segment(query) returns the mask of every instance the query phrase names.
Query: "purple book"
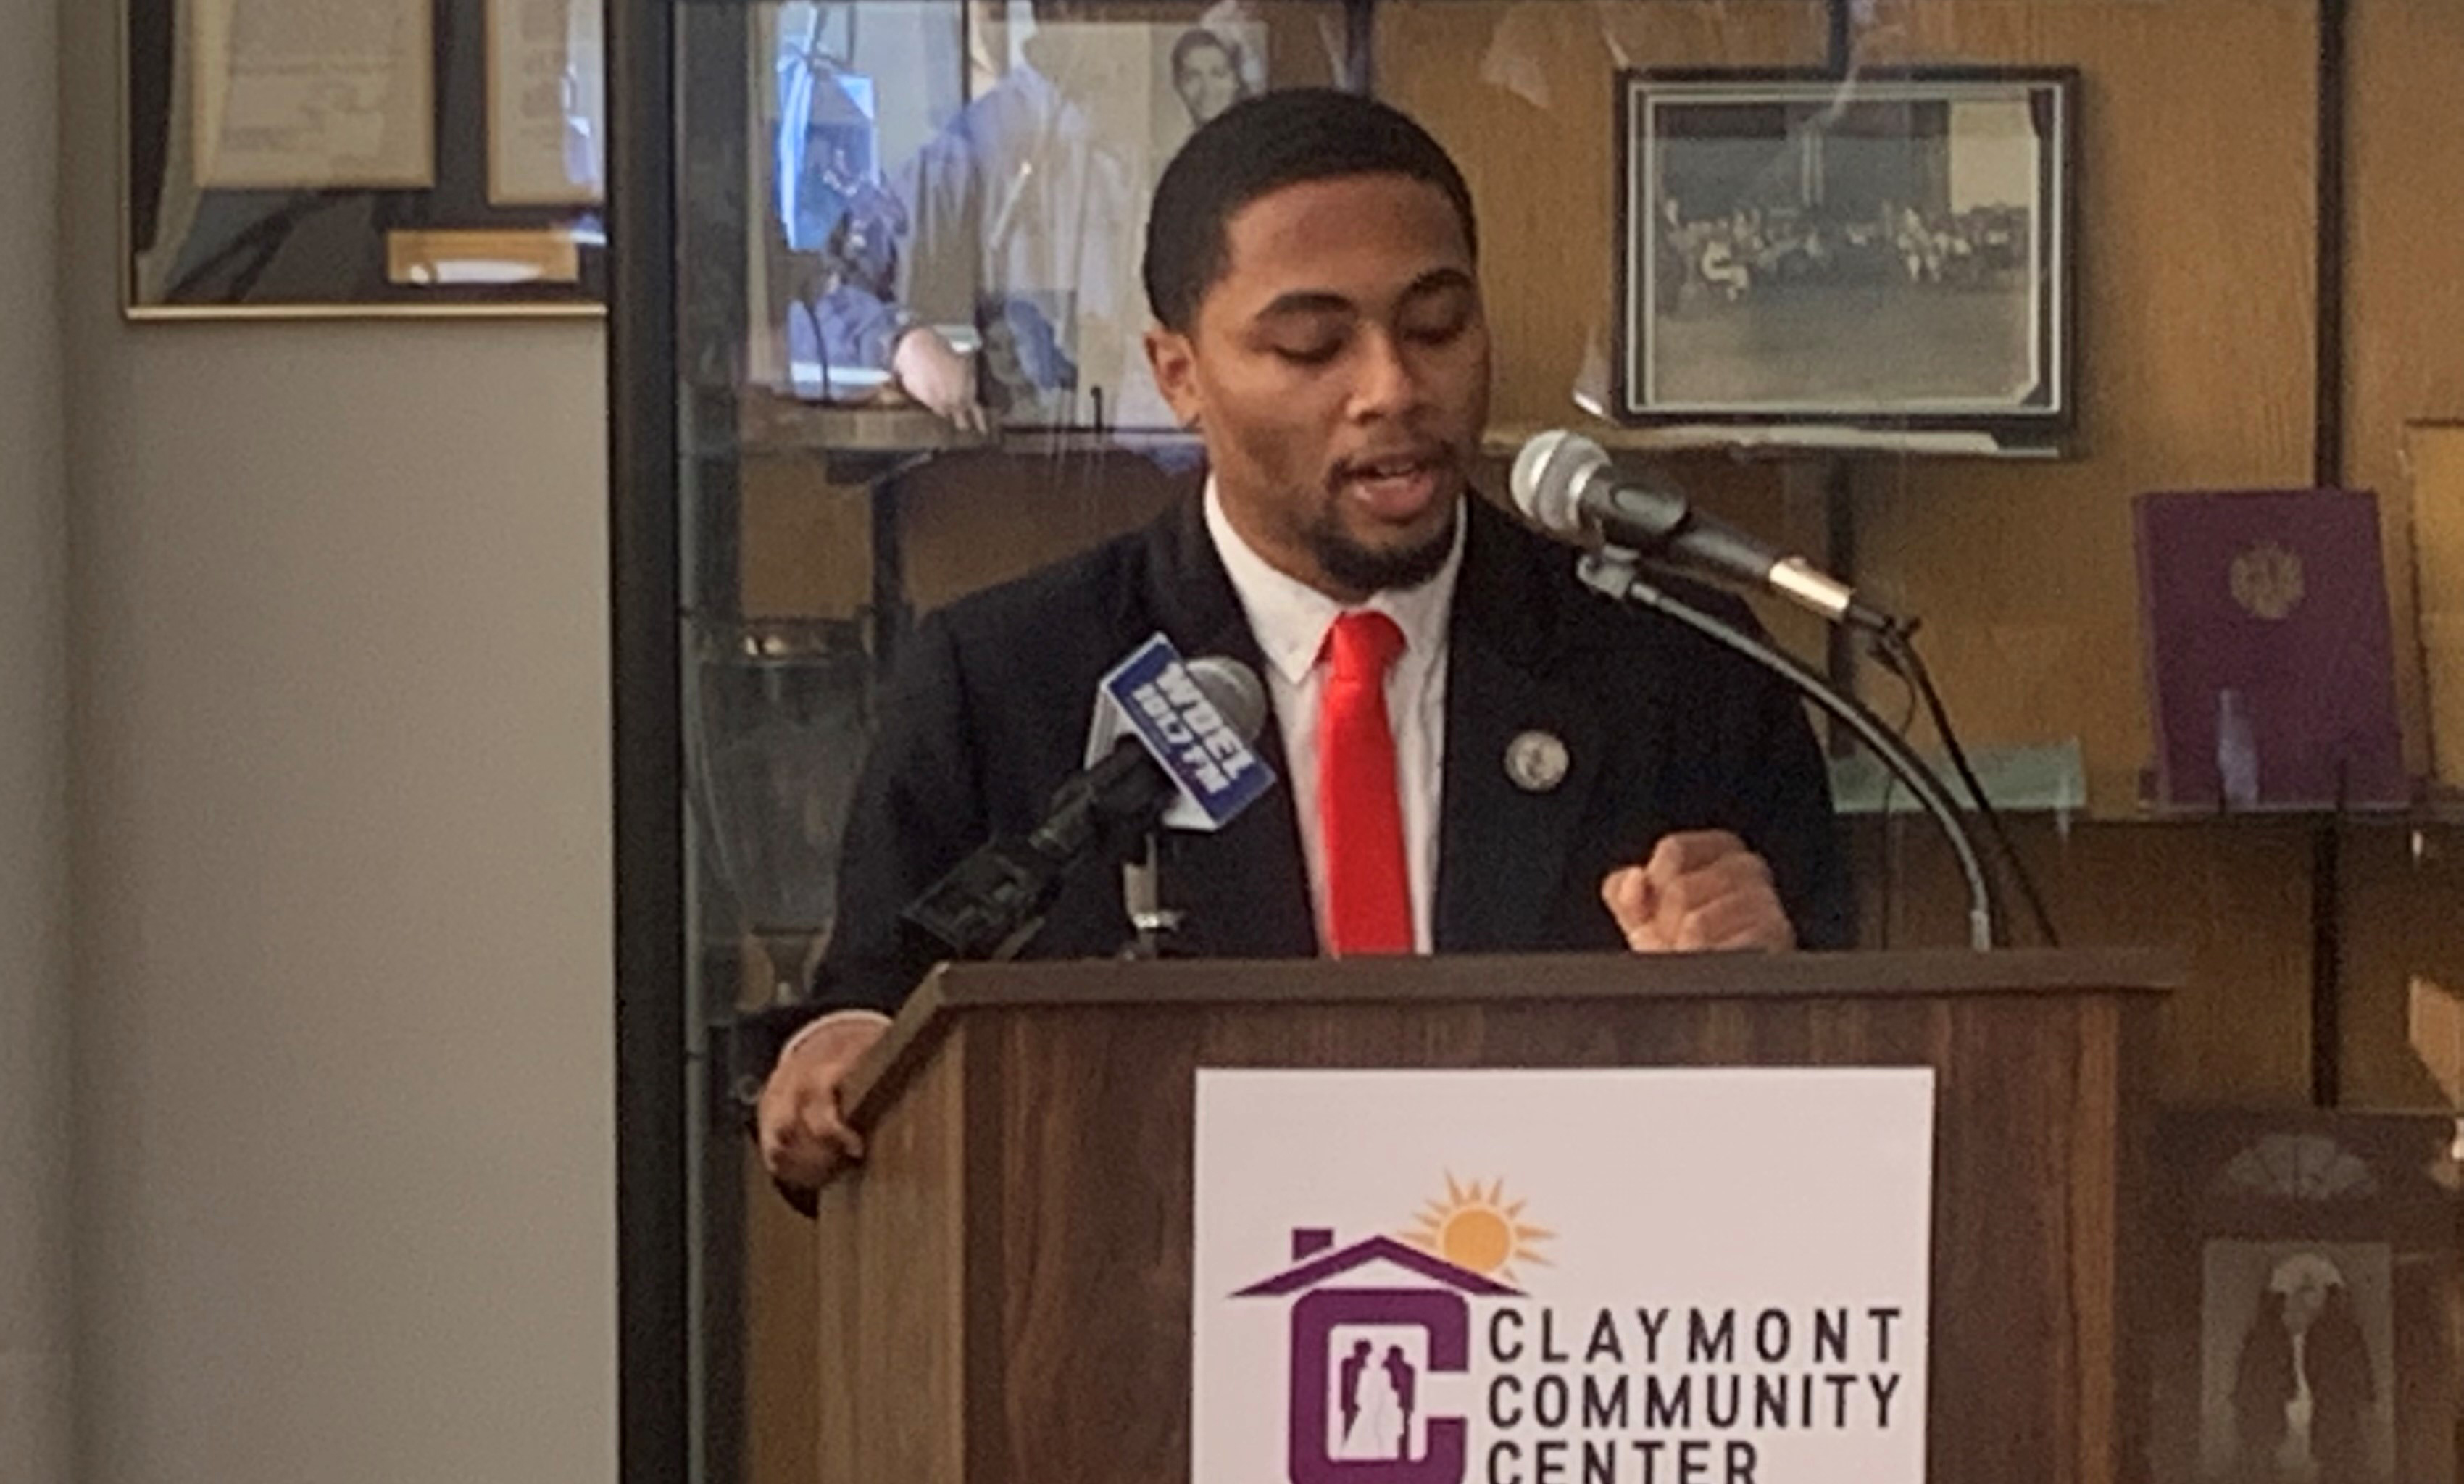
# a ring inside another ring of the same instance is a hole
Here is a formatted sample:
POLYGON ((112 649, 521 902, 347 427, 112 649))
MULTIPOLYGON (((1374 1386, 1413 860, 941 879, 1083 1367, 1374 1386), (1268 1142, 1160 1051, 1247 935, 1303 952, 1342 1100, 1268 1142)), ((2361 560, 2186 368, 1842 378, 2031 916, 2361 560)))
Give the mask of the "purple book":
POLYGON ((2156 753, 2153 801, 2161 807, 2212 810, 2401 807, 2411 801, 2394 700, 2390 632, 2375 498, 2367 491, 2304 491, 2148 492, 2135 501, 2143 615, 2156 753))

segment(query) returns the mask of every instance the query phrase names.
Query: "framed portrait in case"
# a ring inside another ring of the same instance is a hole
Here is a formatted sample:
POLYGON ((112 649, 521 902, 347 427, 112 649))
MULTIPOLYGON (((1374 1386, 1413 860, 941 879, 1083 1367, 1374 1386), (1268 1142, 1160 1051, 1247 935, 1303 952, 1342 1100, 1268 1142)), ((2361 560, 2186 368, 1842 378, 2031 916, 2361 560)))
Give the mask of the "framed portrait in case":
POLYGON ((2455 1476, 2458 1371, 2454 1327, 2464 1294, 2458 1260, 2458 1122, 2453 1116, 2185 1110, 2163 1115, 2154 1165, 2160 1175, 2149 1271, 2143 1273, 2153 1413, 2151 1476, 2220 1484, 2368 1481, 2384 1484, 2445 1484, 2455 1476))
POLYGON ((1628 425, 1843 425, 2056 439, 2075 423, 2073 256, 2078 85, 2070 71, 1963 68, 1859 72, 1849 77, 1797 70, 1640 70, 1617 77, 1619 342, 1612 411, 1628 425))

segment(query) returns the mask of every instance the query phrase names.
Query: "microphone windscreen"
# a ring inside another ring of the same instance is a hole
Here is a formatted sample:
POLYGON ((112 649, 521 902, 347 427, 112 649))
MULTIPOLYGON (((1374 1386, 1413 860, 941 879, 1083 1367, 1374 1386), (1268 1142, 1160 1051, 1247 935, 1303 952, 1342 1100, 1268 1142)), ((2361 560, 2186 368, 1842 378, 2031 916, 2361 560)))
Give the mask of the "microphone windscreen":
POLYGON ((1578 537, 1584 533, 1579 499, 1584 483, 1610 462, 1604 450, 1594 441, 1565 429, 1551 429, 1529 438, 1517 455, 1510 476, 1511 494, 1521 513, 1542 530, 1560 536, 1578 537))
POLYGON ((1203 655, 1186 662, 1192 680, 1243 741, 1255 741, 1263 729, 1267 711, 1267 698, 1263 683, 1254 669, 1237 659, 1220 655, 1203 655))

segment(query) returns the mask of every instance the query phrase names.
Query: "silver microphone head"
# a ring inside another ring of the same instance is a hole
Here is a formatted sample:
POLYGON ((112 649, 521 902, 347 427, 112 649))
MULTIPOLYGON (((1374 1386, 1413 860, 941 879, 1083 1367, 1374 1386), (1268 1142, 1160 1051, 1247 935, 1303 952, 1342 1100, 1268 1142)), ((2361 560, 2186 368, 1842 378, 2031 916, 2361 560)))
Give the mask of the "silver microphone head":
POLYGON ((1204 655, 1185 662, 1191 678, 1207 700, 1243 741, 1254 741, 1263 730, 1267 712, 1266 691, 1257 672, 1242 661, 1220 655, 1204 655))
POLYGON ((1551 429, 1528 439, 1517 456, 1509 478, 1513 499, 1524 515, 1543 530, 1561 536, 1574 537, 1584 535, 1584 522, 1580 513, 1580 491, 1587 481, 1610 464, 1607 453, 1594 441, 1566 429, 1551 429))

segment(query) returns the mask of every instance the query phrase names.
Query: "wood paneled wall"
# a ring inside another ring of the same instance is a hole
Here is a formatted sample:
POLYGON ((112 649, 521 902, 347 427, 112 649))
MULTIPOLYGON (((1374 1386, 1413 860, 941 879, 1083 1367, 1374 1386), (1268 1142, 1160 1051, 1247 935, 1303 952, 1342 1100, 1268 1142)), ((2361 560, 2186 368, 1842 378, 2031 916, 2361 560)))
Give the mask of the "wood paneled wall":
POLYGON ((2450 1091, 2441 1087, 2413 1040, 2415 993, 2464 994, 2464 931, 2459 931, 2459 908, 2464 908, 2464 827, 2447 826, 2420 830, 2372 825, 2348 831, 2342 867, 2343 882, 2340 920, 2344 992, 2341 998, 2340 1076, 2343 1105, 2375 1109, 2436 1108, 2450 1105, 2450 1091))
POLYGON ((1868 468, 1860 477, 1860 533, 1873 579, 1928 619, 1928 656, 1979 743, 2080 736, 2099 807, 2128 808, 2148 752, 2130 498, 2158 488, 2303 485, 2308 481, 2314 423, 2316 11, 2312 0, 2186 0, 2015 5, 1980 0, 1887 0, 1863 46, 1872 61, 2073 64, 2082 72, 2082 156, 2079 178, 2081 434, 2078 457, 2049 467, 1900 461, 1868 468))
MULTIPOLYGON (((2315 0, 1881 0, 1856 39, 1860 59, 1875 66, 1955 62, 2078 66, 2083 76, 2079 221, 2083 430, 2078 457, 2054 464, 1864 457, 1856 469, 1861 576, 1899 606, 1926 618, 1928 655, 1978 743, 2082 738, 2100 806, 2126 808, 2147 754, 2129 499, 2162 487, 2301 484, 2308 477, 2313 402, 2315 0)), ((1539 425, 1568 419, 1570 392, 1605 355, 1613 306, 1614 75, 1618 66, 1818 64, 1826 49, 1822 7, 1786 3, 1609 7, 1470 3, 1391 7, 1381 12, 1381 79, 1460 155, 1481 199, 1489 293, 1500 328, 1499 422, 1539 425)), ((1749 519, 1780 477, 1773 469, 1691 459, 1686 472, 1749 519)))
POLYGON ((1653 65, 1820 65, 1828 33, 1823 5, 1790 0, 1743 0, 1734 4, 1602 5, 1448 0, 1440 4, 1389 4, 1378 10, 1376 47, 1379 92, 1423 122, 1455 156, 1474 192, 1481 225, 1484 288, 1498 349, 1493 421, 1510 428, 1546 426, 1574 420, 1573 391, 1599 384, 1610 356, 1617 248, 1615 75, 1620 67, 1653 65))
MULTIPOLYGON (((1958 62, 2075 66, 2082 72, 2080 436, 2075 457, 2054 464, 1862 459, 1853 471, 1862 579, 1926 622, 1925 644, 1968 737, 1981 744, 2082 738, 2099 813, 2126 816, 2147 751, 2129 499, 2158 487, 2299 486, 2310 481, 2316 384, 2317 0, 1876 0, 1857 41, 1875 65, 1958 62)), ((1572 395, 1604 375, 1613 315, 1614 71, 1626 65, 1818 65, 1827 46, 1818 0, 1389 0, 1377 17, 1377 84, 1454 150, 1479 197, 1486 289, 1500 345, 1495 422, 1511 432, 1576 421, 1572 395)), ((2343 447, 2346 483, 2380 491, 2409 754, 2425 767, 2420 674, 2413 663, 2411 480, 2403 454, 2406 423, 2464 417, 2464 138, 2453 116, 2464 80, 2464 9, 2447 0, 2349 0, 2343 447)), ((2168 1102, 2295 1105, 2308 1096, 2311 834, 2297 823, 2081 824, 2066 832, 2030 820, 2019 840, 2073 943, 2183 945, 2195 971, 2163 1016, 2161 1087, 2168 1102)), ((2464 993, 2464 830, 2363 827, 2344 835, 2340 1068, 2347 1105, 2421 1108, 2444 1099, 2407 1037, 2415 979, 2464 993)), ((910 597, 925 608, 1136 523, 1167 498, 1171 479, 1143 460, 1116 455, 1051 461, 955 457, 908 475, 899 493, 910 597)), ((744 602, 751 613, 850 615, 868 599, 870 565, 869 492, 827 483, 818 457, 772 453, 748 460, 743 487, 744 602)), ((809 1245, 755 1180, 756 1357, 756 1478, 810 1479, 809 1245)), ((1954 943, 1962 937, 1955 876, 1921 824, 1858 832, 1869 942, 1954 943)), ((1820 467, 1693 456, 1676 462, 1697 494, 1740 523, 1817 550, 1824 531, 1820 467)), ((1331 42, 1318 20, 1273 10, 1276 54, 1322 78, 1331 42)), ((1771 615, 1784 639, 1809 651, 1820 635, 1792 616, 1771 615)))
MULTIPOLYGON (((2076 66, 2082 76, 2079 252, 2081 430, 2074 457, 2054 463, 1863 457, 1852 468, 1861 578, 1925 622, 1925 649, 1971 744, 2081 738, 2099 815, 2128 816, 2148 750, 2129 500, 2152 488, 2302 485, 2310 478, 2316 399, 2318 0, 1876 0, 1856 34, 1860 58, 1877 65, 1954 62, 2076 66)), ((1825 7, 1813 1, 1393 0, 1377 12, 1378 88, 1425 121, 1463 164, 1483 215, 1485 278, 1500 344, 1495 421, 1503 431, 1573 421, 1573 393, 1601 374, 1613 314, 1614 73, 1625 65, 1818 65, 1827 51, 1825 7)), ((2351 0, 2344 419, 2347 479, 2383 493, 2400 677, 2416 759, 2422 759, 2403 427, 2409 420, 2464 416, 2463 134, 2444 116, 2464 78, 2464 11, 2444 0, 2351 0)), ((2202 971, 2167 1023, 2167 1088, 2181 1097, 2298 1102, 2307 1085, 2307 852, 2264 827, 2111 825, 2081 831, 2045 857, 2059 918, 2085 941, 2193 942, 2202 971)), ((910 595, 923 608, 1136 523, 1167 498, 1174 480, 1141 458, 1117 454, 1059 459, 951 457, 905 476, 899 496, 910 595)), ((852 612, 870 572, 865 492, 825 484, 817 458, 776 455, 747 467, 744 592, 756 612, 852 612)), ((2343 1062, 2354 1098, 2419 1102, 2425 1083, 2390 1034, 2422 942, 2400 932, 2377 947, 2376 925, 2429 917, 2450 878, 2361 857, 2347 876, 2348 994, 2343 1062)), ((1693 456, 1680 472, 1714 509, 1807 550, 1822 543, 1821 467, 1693 456)), ((1285 26, 1276 44, 1322 72, 1323 40, 1285 26)), ((1805 650, 1820 643, 1812 626, 1778 616, 1782 637, 1805 650)))
MULTIPOLYGON (((2464 133, 2455 123, 2455 102, 2464 82, 2464 8, 2440 0, 2350 0, 2345 309, 2344 460, 2346 483, 2379 491, 2398 644, 2398 693, 2408 717, 2408 761, 2418 770, 2428 768, 2421 675, 2409 643, 2415 616, 2410 519, 2416 491, 2404 456, 2407 422, 2464 418, 2464 133)), ((2444 527, 2448 549, 2439 554, 2449 570, 2464 567, 2464 522, 2451 515, 2444 527)), ((2464 651, 2448 660, 2464 666, 2464 651)))
MULTIPOLYGON (((1972 745, 2080 738, 2099 814, 2128 816, 2149 751, 2130 500, 2149 489, 2304 486, 2311 481, 2317 419, 2319 5, 2310 0, 1878 0, 1855 33, 1859 60, 1875 66, 1967 63, 2075 66, 2083 76, 2079 209, 2081 430, 2072 457, 2053 463, 1862 457, 1853 465, 1859 577, 1897 607, 1925 619, 1925 648, 1972 745)), ((1806 65, 1823 58, 1822 7, 1781 4, 1529 5, 1390 6, 1380 16, 1381 84, 1459 154, 1481 200, 1487 286, 1501 334, 1499 422, 1533 426, 1567 421, 1571 391, 1598 374, 1613 316, 1614 72, 1621 66, 1806 65)), ((2381 491, 2401 695, 2413 760, 2423 763, 2404 425, 2464 411, 2464 274, 2453 267, 2464 223, 2464 133, 2440 118, 2464 77, 2464 12, 2435 0, 2350 0, 2344 435, 2346 482, 2381 491)), ((2093 825, 2064 838, 2032 828, 2028 845, 2074 938, 2189 943, 2200 971, 2167 1019, 2167 1090, 2184 1101, 2297 1102, 2307 1095, 2311 979, 2308 831, 2300 827, 2093 825)), ((2403 1037, 2405 993, 2431 950, 2421 929, 2451 911, 2452 872, 2386 862, 2387 832, 2353 832, 2342 907, 2346 994, 2340 1056, 2348 1102, 2419 1106, 2431 1089, 2403 1037)), ((1820 540, 1815 471, 1696 457, 1680 469, 1715 508, 1807 549, 1820 540)), ((1956 942, 1954 883, 1944 875, 1913 925, 1921 939, 1956 942)))
MULTIPOLYGON (((2189 983, 2170 996, 2160 1018, 2158 1087, 2162 1102, 2298 1106, 2307 1102, 2310 1082, 2308 830, 2299 823, 2248 822, 2150 826, 2089 822, 2062 831, 2041 818, 2014 822, 2014 840, 2052 906, 2069 947, 2156 946, 2183 949, 2192 966, 2189 983)), ((1927 820, 1901 815, 1886 831, 1878 820, 1861 820, 1855 834, 1866 947, 1954 946, 1965 940, 1966 895, 1954 864, 1927 820)))

